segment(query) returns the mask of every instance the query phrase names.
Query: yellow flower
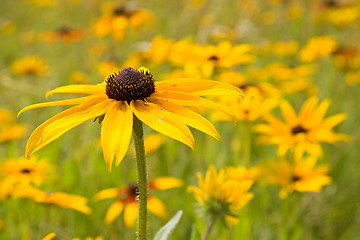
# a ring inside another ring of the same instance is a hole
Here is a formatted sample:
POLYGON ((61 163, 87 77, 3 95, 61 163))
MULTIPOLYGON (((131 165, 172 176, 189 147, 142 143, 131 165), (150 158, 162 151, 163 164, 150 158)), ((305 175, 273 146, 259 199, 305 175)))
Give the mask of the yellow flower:
POLYGON ((121 41, 124 37, 127 27, 137 28, 153 21, 153 14, 149 11, 144 9, 130 10, 126 9, 123 7, 116 6, 112 3, 108 3, 105 7, 105 12, 97 21, 94 26, 95 35, 101 38, 111 34, 115 40, 121 41))
MULTIPOLYGON (((245 93, 244 98, 242 99, 238 97, 221 97, 219 101, 233 110, 237 120, 244 121, 255 121, 272 110, 272 109, 276 107, 278 100, 271 98, 265 98, 260 92, 257 88, 249 88, 245 93)), ((221 112, 217 112, 212 115, 213 120, 224 121, 232 121, 231 117, 221 112)))
POLYGON ((51 31, 42 33, 42 38, 44 42, 50 42, 50 43, 58 41, 63 41, 68 43, 77 41, 81 39, 85 36, 85 32, 82 30, 75 30, 70 28, 66 26, 64 26, 54 31, 51 31))
POLYGON ((281 186, 279 193, 279 198, 284 198, 294 191, 303 192, 317 192, 321 191, 322 187, 331 183, 331 178, 326 175, 329 170, 329 166, 326 164, 316 166, 317 159, 313 157, 309 157, 304 159, 298 159, 295 163, 291 163, 287 160, 275 161, 271 163, 269 167, 267 167, 268 171, 268 181, 272 184, 281 186))
POLYGON ((242 166, 237 166, 239 167, 227 167, 225 170, 228 178, 233 180, 241 182, 241 181, 248 180, 256 181, 261 175, 262 174, 262 170, 261 169, 257 167, 253 167, 248 169, 242 166))
POLYGON ((20 186, 16 187, 15 191, 14 196, 18 197, 27 198, 33 199, 35 202, 47 204, 52 204, 63 208, 67 208, 75 210, 81 212, 85 214, 90 214, 91 210, 87 204, 88 200, 84 197, 76 195, 73 195, 62 192, 55 192, 45 191, 39 190, 29 185, 27 186, 20 186))
POLYGON ((339 47, 333 54, 334 62, 336 67, 340 69, 345 71, 358 69, 360 66, 360 52, 358 48, 352 47, 339 47))
POLYGON ((149 135, 145 137, 144 142, 145 150, 145 154, 149 154, 155 151, 156 150, 165 142, 166 138, 166 137, 162 135, 157 133, 152 133, 154 134, 149 134, 149 135))
POLYGON ((117 64, 113 61, 102 61, 104 62, 100 62, 97 66, 97 69, 101 76, 103 76, 105 78, 111 74, 118 71, 119 68, 117 64))
POLYGON ((192 193, 197 201, 199 203, 205 207, 206 214, 210 215, 215 214, 233 223, 237 223, 236 218, 236 211, 240 210, 244 206, 253 198, 253 194, 248 192, 254 181, 246 179, 242 180, 229 178, 223 168, 218 173, 214 166, 210 166, 205 177, 200 173, 197 174, 199 187, 191 186, 188 187, 188 192, 192 193))
POLYGON ((55 93, 79 93, 88 94, 88 96, 72 99, 31 105, 21 110, 19 114, 26 110, 41 107, 63 105, 78 105, 60 113, 41 124, 32 134, 27 143, 25 156, 29 158, 34 153, 59 137, 72 128, 90 119, 105 115, 103 119, 101 133, 101 142, 105 161, 110 172, 116 152, 116 166, 120 163, 128 149, 132 133, 133 115, 150 127, 163 134, 194 148, 194 138, 187 125, 204 132, 219 140, 219 135, 213 125, 199 114, 182 106, 196 106, 216 109, 230 112, 223 106, 200 97, 210 95, 240 95, 241 91, 237 88, 227 84, 213 81, 193 79, 177 79, 154 82, 152 74, 147 69, 142 67, 137 70, 130 68, 126 68, 116 74, 110 75, 105 82, 95 85, 72 85, 60 87, 50 91, 47 95, 55 93))
POLYGON ((358 84, 360 81, 360 71, 353 71, 355 72, 350 72, 346 74, 346 81, 348 85, 352 86, 358 84))
POLYGON ((196 45, 189 49, 186 49, 187 52, 191 51, 192 54, 184 60, 185 67, 193 66, 199 68, 205 77, 209 77, 212 75, 215 68, 226 68, 240 64, 255 62, 255 56, 250 54, 251 47, 250 45, 242 44, 232 46, 230 42, 224 41, 218 44, 217 46, 209 45, 202 46, 196 45))
POLYGON ((342 1, 330 1, 334 3, 333 4, 326 6, 321 14, 321 20, 329 22, 339 27, 344 27, 354 22, 359 18, 360 12, 359 6, 354 4, 352 5, 343 4, 342 1))
MULTIPOLYGON (((104 220, 106 224, 111 224, 124 210, 124 220, 126 227, 130 228, 133 226, 138 215, 138 194, 139 196, 138 184, 134 183, 136 184, 131 184, 122 188, 115 188, 105 189, 97 193, 94 197, 95 201, 112 198, 118 198, 114 203, 112 203, 107 212, 104 220)), ((182 181, 178 179, 171 177, 161 177, 148 182, 148 188, 156 190, 164 190, 168 189, 182 186, 182 181)), ((157 216, 161 218, 166 218, 168 214, 164 205, 161 200, 153 196, 148 196, 147 201, 147 206, 148 210, 157 216)))
POLYGON ((13 186, 17 184, 26 184, 24 185, 33 184, 39 186, 43 184, 47 180, 51 179, 51 175, 54 171, 54 166, 43 159, 38 161, 34 156, 30 159, 23 158, 15 159, 7 159, 3 160, 0 164, 0 178, 5 185, 9 186, 13 186))
POLYGON ((297 158, 305 152, 315 156, 320 156, 322 153, 320 142, 335 143, 339 141, 345 141, 350 139, 347 135, 332 132, 332 129, 337 125, 346 119, 346 114, 342 113, 326 118, 324 118, 326 112, 330 104, 330 100, 324 100, 317 107, 318 101, 318 97, 310 97, 303 105, 298 116, 288 101, 283 101, 280 106, 285 122, 283 122, 271 115, 265 116, 266 124, 259 124, 255 130, 265 135, 260 137, 260 142, 267 144, 274 144, 278 145, 278 155, 283 157, 288 150, 293 150, 297 158))
POLYGON ((23 138, 25 134, 25 126, 22 124, 18 124, 17 125, 15 116, 11 111, 4 109, 0 109, 0 143, 12 140, 23 138))
POLYGON ((299 57, 302 62, 311 62, 319 58, 327 57, 328 56, 336 50, 338 43, 332 38, 328 36, 317 36, 319 37, 314 37, 307 42, 306 46, 304 46, 301 50, 299 54, 299 57))
POLYGON ((42 76, 46 75, 48 68, 49 67, 45 64, 43 59, 33 56, 28 56, 16 61, 12 63, 11 67, 14 73, 18 75, 31 75, 42 76))

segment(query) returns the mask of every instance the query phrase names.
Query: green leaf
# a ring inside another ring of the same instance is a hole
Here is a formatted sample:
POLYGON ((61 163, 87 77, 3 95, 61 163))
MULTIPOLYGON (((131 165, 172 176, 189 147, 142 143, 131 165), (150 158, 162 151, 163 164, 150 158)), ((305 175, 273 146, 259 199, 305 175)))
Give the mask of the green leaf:
POLYGON ((201 240, 201 234, 195 224, 192 225, 191 240, 201 240))
POLYGON ((174 230, 181 218, 183 212, 181 211, 183 210, 179 210, 172 219, 167 222, 156 234, 154 240, 167 240, 172 231, 174 230))

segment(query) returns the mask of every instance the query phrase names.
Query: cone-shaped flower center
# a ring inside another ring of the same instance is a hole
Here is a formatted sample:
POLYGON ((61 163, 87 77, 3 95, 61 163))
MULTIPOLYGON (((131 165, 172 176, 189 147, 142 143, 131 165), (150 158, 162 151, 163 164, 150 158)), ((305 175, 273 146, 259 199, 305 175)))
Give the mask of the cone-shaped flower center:
POLYGON ((29 169, 25 168, 21 170, 21 173, 26 174, 28 174, 32 171, 29 169))
POLYGON ((207 59, 210 61, 218 61, 219 59, 216 55, 212 55, 207 59))
POLYGON ((125 101, 129 102, 133 100, 143 100, 150 95, 155 92, 155 86, 152 74, 145 68, 141 68, 137 70, 132 68, 127 67, 117 74, 115 73, 109 76, 106 81, 106 94, 110 99, 114 99, 118 101, 125 101))
POLYGON ((128 184, 128 189, 131 195, 136 197, 137 196, 139 195, 139 190, 138 183, 134 183, 129 185, 128 184))
POLYGON ((308 131, 301 126, 299 125, 297 126, 294 127, 294 129, 293 127, 291 131, 293 135, 295 135, 299 133, 305 133, 308 131))

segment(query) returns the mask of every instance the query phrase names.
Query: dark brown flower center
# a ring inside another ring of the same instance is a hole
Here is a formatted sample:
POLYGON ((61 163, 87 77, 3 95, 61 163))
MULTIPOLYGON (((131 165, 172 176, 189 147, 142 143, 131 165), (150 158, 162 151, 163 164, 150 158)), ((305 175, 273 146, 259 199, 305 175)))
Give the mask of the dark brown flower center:
POLYGON ((155 92, 155 87, 154 80, 152 74, 148 71, 142 70, 138 70, 128 67, 122 70, 121 72, 115 73, 109 76, 106 81, 106 94, 110 99, 114 99, 118 101, 127 101, 128 103, 133 100, 143 100, 150 95, 155 92))
POLYGON ((292 182, 295 182, 301 180, 301 177, 296 175, 293 175, 292 180, 292 182))
POLYGON ((293 127, 291 131, 293 135, 295 135, 299 133, 305 133, 308 131, 302 127, 303 126, 298 125, 294 127, 294 129, 293 127))
POLYGON ((220 59, 215 55, 213 55, 209 57, 208 60, 211 61, 217 61, 220 59))
POLYGON ((26 174, 32 173, 31 172, 31 170, 27 168, 25 168, 21 170, 21 173, 26 174))
POLYGON ((138 183, 132 183, 134 184, 130 184, 128 187, 130 194, 136 197, 137 196, 139 195, 139 190, 138 183))

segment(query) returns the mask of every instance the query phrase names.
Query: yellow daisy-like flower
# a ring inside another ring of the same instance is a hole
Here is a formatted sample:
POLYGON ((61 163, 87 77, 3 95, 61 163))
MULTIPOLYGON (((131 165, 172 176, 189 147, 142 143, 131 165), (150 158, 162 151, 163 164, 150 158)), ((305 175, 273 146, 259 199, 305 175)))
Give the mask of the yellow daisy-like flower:
POLYGON ((228 220, 232 223, 237 223, 235 216, 237 211, 247 204, 253 197, 253 194, 248 192, 254 181, 247 179, 242 180, 229 178, 224 169, 220 170, 218 173, 214 166, 210 166, 205 177, 200 173, 197 174, 199 185, 199 187, 191 186, 188 187, 188 192, 192 193, 197 201, 206 208, 206 214, 217 214, 217 217, 222 217, 228 220))
POLYGON ((153 21, 153 15, 150 11, 143 9, 129 10, 122 7, 116 6, 111 3, 107 3, 109 4, 103 8, 106 8, 105 12, 94 25, 94 31, 96 35, 101 38, 111 34, 115 40, 121 41, 124 37, 128 27, 137 28, 148 23, 153 21))
POLYGON ((54 171, 54 166, 43 159, 38 161, 35 156, 30 159, 23 158, 17 159, 6 159, 0 163, 0 178, 2 181, 2 185, 13 186, 17 184, 26 184, 24 185, 33 184, 39 186, 43 184, 43 183, 51 178, 51 175, 54 171))
MULTIPOLYGON (((236 119, 242 121, 255 121, 264 115, 270 112, 278 104, 278 100, 271 98, 267 98, 261 94, 259 90, 253 87, 247 90, 243 99, 241 99, 238 97, 221 97, 220 102, 234 110, 234 114, 236 114, 236 119)), ((223 121, 232 121, 231 117, 225 114, 220 112, 215 112, 212 116, 214 120, 223 121)))
POLYGON ((315 156, 320 156, 322 153, 320 142, 335 143, 339 141, 348 141, 350 137, 344 134, 334 133, 331 129, 346 119, 346 114, 342 113, 326 118, 324 118, 326 112, 330 104, 330 100, 324 100, 318 105, 318 97, 310 97, 303 105, 298 116, 289 102, 283 101, 280 106, 285 123, 270 115, 265 116, 266 124, 260 124, 256 126, 256 131, 265 134, 260 137, 260 141, 265 144, 273 144, 278 145, 278 155, 283 157, 288 150, 293 150, 296 157, 300 157, 305 152, 315 156))
POLYGON ((353 4, 347 4, 342 2, 347 2, 345 1, 328 1, 332 4, 328 4, 324 9, 321 14, 321 20, 329 22, 339 27, 344 27, 349 25, 349 24, 353 23, 359 18, 360 14, 360 9, 359 5, 353 4))
POLYGON ((329 170, 329 166, 326 164, 316 166, 317 159, 313 157, 309 157, 304 159, 298 159, 295 163, 291 163, 287 160, 277 161, 272 162, 268 168, 268 181, 272 184, 281 186, 279 193, 279 198, 284 198, 294 191, 303 192, 317 192, 321 191, 322 187, 331 183, 331 178, 326 175, 329 170))
POLYGON ((14 196, 18 197, 27 198, 33 199, 35 202, 47 204, 52 204, 63 208, 67 208, 75 210, 81 212, 85 214, 91 214, 91 209, 87 204, 88 200, 84 197, 70 194, 62 192, 57 192, 43 191, 29 185, 27 186, 20 186, 16 187, 15 191, 14 196))
POLYGON ((10 111, 6 109, 0 109, 0 143, 18 139, 23 138, 25 134, 25 125, 16 123, 16 118, 14 114, 10 111))
POLYGON ((25 156, 29 158, 34 153, 59 137, 72 128, 90 119, 105 115, 103 119, 101 133, 101 143, 107 168, 111 171, 113 161, 116 152, 116 166, 120 163, 128 149, 132 133, 133 115, 154 130, 179 141, 193 148, 194 144, 194 138, 187 125, 204 132, 217 139, 220 137, 214 126, 206 119, 199 114, 183 106, 194 106, 210 108, 226 111, 231 115, 231 111, 219 104, 214 103, 201 97, 209 95, 241 95, 241 91, 236 87, 223 83, 213 81, 192 79, 177 79, 154 82, 152 74, 145 68, 141 67, 137 70, 130 68, 126 68, 119 72, 109 76, 105 82, 95 85, 72 85, 60 87, 50 91, 47 95, 55 93, 79 93, 88 94, 88 96, 72 99, 31 105, 21 110, 19 114, 26 110, 42 107, 64 105, 78 105, 60 113, 46 121, 34 130, 27 143, 25 156))
POLYGON ((333 57, 335 65, 335 66, 341 70, 347 71, 351 70, 355 70, 359 68, 360 66, 360 51, 358 48, 354 47, 350 47, 342 46, 344 47, 340 47, 333 53, 333 57))
POLYGON ((315 37, 311 38, 300 52, 299 57, 302 62, 311 62, 319 58, 327 57, 328 56, 335 51, 338 45, 338 43, 332 38, 328 36, 318 36, 320 37, 315 37))
POLYGON ((29 75, 42 76, 46 75, 48 68, 43 59, 33 56, 28 56, 16 61, 12 63, 11 67, 14 73, 18 75, 29 75))
POLYGON ((44 42, 48 42, 50 43, 58 41, 63 41, 69 43, 77 41, 85 37, 85 31, 72 29, 66 26, 64 26, 54 31, 51 31, 42 33, 42 38, 44 42))
MULTIPOLYGON (((134 224, 138 215, 138 194, 139 196, 138 184, 134 183, 122 188, 115 188, 105 189, 97 193, 94 197, 95 201, 112 198, 118 198, 109 208, 107 212, 104 220, 106 224, 111 224, 124 210, 124 220, 126 227, 131 228, 134 224)), ((165 190, 173 188, 182 186, 182 181, 178 179, 171 177, 161 177, 148 182, 148 188, 156 190, 165 190)), ((161 218, 166 218, 168 214, 164 205, 161 200, 153 196, 148 196, 147 201, 147 206, 148 210, 157 216, 161 218)))

